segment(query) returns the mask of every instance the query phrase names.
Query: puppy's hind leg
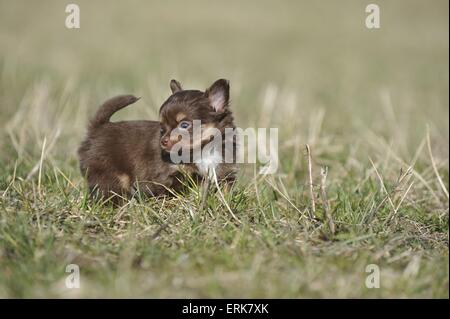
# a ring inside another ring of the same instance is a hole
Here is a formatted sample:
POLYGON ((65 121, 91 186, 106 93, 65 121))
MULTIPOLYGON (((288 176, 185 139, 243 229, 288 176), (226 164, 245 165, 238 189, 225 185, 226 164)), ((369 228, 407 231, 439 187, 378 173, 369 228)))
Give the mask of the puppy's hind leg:
POLYGON ((103 174, 98 174, 89 176, 89 187, 91 191, 91 196, 95 199, 107 200, 109 199, 113 204, 118 205, 125 202, 130 196, 130 189, 131 185, 129 176, 127 174, 117 173, 112 173, 106 172, 103 174))

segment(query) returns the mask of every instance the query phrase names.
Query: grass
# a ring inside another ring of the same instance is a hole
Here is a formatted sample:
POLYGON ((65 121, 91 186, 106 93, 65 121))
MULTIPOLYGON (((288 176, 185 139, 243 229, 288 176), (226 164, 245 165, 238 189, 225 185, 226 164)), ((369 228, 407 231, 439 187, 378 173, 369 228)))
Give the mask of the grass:
POLYGON ((448 3, 444 1, 378 1, 381 8, 381 30, 369 30, 364 27, 364 1, 281 2, 253 1, 148 3, 143 1, 113 2, 105 7, 101 2, 77 1, 81 9, 81 30, 66 30, 64 5, 53 2, 0 1, 0 297, 157 297, 264 297, 296 298, 303 297, 401 298, 408 297, 448 298, 448 207, 448 114, 448 3), (76 149, 83 137, 88 119, 103 100, 121 92, 143 96, 141 101, 116 115, 113 120, 156 118, 159 106, 169 94, 169 80, 176 77, 188 88, 205 88, 220 76, 231 80, 232 107, 239 127, 279 127, 279 173, 268 176, 256 175, 254 165, 242 165, 237 186, 223 194, 241 224, 234 220, 216 192, 209 197, 206 211, 199 212, 199 190, 194 187, 184 195, 164 200, 133 200, 118 210, 86 200, 86 187, 78 169, 76 149), (67 264, 78 264, 81 272, 81 289, 66 289, 67 264), (380 266, 380 289, 367 289, 365 267, 370 264, 380 266), (336 233, 331 231, 320 189, 321 167, 328 167, 325 190, 336 233), (306 143, 311 148, 313 189, 317 219, 312 218, 306 143))

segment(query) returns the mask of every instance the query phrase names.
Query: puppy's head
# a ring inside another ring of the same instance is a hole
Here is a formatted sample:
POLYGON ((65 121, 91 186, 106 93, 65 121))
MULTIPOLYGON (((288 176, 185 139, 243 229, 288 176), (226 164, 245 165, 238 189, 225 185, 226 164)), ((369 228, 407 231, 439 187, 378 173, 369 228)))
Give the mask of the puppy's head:
POLYGON ((223 79, 219 79, 203 92, 198 90, 184 90, 179 82, 175 80, 170 81, 170 86, 172 94, 163 104, 160 109, 161 135, 160 144, 163 151, 170 153, 174 145, 192 150, 209 142, 218 133, 223 134, 226 127, 234 127, 232 114, 229 108, 229 82, 223 79))

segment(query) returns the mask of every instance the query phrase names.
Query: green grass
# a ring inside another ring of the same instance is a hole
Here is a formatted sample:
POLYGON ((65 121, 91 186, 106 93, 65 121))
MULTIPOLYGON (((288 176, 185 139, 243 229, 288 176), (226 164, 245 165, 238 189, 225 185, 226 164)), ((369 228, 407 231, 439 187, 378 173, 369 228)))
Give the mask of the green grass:
POLYGON ((264 1, 128 2, 104 2, 77 1, 81 9, 81 30, 66 30, 63 2, 0 1, 0 297, 249 297, 297 298, 302 297, 407 297, 448 298, 448 150, 448 96, 448 2, 444 1, 377 1, 381 8, 381 30, 367 30, 364 25, 364 1, 264 1), (207 211, 199 211, 198 189, 168 200, 133 200, 119 210, 87 201, 85 184, 77 168, 76 149, 84 135, 87 121, 101 102, 115 94, 128 93, 143 97, 141 101, 116 115, 114 119, 156 119, 159 106, 169 94, 169 80, 176 77, 186 88, 205 88, 220 76, 231 80, 232 107, 239 127, 279 127, 280 172, 272 176, 255 176, 253 165, 242 165, 237 185, 224 196, 241 223, 235 222, 215 192, 210 194, 207 211), (329 167, 326 189, 337 233, 331 235, 320 196, 320 167, 329 167), (312 220, 305 143, 311 145, 317 220, 312 220), (78 264, 81 272, 81 289, 65 288, 67 264, 78 264), (378 264, 381 272, 380 289, 368 289, 365 285, 367 264, 378 264))

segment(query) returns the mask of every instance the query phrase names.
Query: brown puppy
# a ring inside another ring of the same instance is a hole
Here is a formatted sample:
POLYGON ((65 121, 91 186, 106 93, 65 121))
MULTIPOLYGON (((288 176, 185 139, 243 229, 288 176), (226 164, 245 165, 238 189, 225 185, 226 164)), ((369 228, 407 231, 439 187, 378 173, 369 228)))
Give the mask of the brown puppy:
MULTIPOLYGON (((86 139, 82 143, 78 151, 81 172, 87 179, 90 190, 104 197, 116 195, 129 196, 137 189, 153 196, 169 194, 167 188, 177 190, 181 188, 182 171, 189 172, 196 181, 211 177, 212 167, 219 180, 233 181, 235 174, 235 163, 224 163, 225 147, 212 155, 221 157, 222 164, 205 157, 196 158, 196 150, 201 149, 211 141, 212 131, 220 133, 219 140, 225 144, 225 128, 234 129, 233 117, 229 107, 229 82, 222 79, 217 81, 204 92, 196 90, 183 90, 179 82, 172 80, 170 86, 173 94, 164 102, 160 109, 160 121, 132 121, 110 122, 110 117, 117 111, 137 101, 136 97, 129 95, 115 97, 105 102, 100 108, 90 123, 86 139), (190 153, 189 160, 173 162, 171 155, 179 154, 180 145, 190 153), (201 135, 195 135, 193 131, 194 121, 201 124, 201 135), (183 135, 190 139, 179 139, 183 135)), ((235 137, 232 137, 231 146, 234 159, 236 145, 235 137)))

